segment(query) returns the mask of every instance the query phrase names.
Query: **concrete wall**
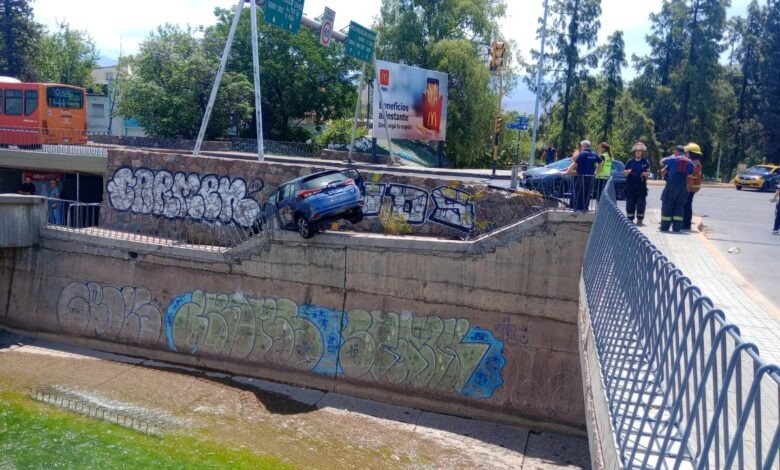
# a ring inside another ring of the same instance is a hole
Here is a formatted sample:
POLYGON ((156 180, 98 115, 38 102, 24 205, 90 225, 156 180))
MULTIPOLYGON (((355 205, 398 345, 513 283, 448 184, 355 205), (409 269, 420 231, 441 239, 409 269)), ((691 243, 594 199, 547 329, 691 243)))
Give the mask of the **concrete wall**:
POLYGON ((19 247, 29 247, 38 244, 40 236, 40 228, 47 211, 46 199, 41 197, 9 194, 0 194, 0 232, 0 247, 4 248, 19 247))
POLYGON ((609 403, 600 369, 594 334, 591 326, 584 284, 581 280, 580 289, 581 293, 579 311, 579 346, 587 429, 589 439, 592 468, 597 470, 602 469, 615 470, 623 468, 619 455, 619 448, 617 444, 609 410, 609 403))
POLYGON ((459 415, 579 432, 586 428, 577 339, 578 279, 591 219, 584 214, 548 213, 471 243, 411 237, 380 237, 369 234, 323 234, 310 241, 282 231, 257 254, 237 264, 226 264, 221 255, 121 241, 44 229, 41 248, 0 250, 0 319, 1 325, 43 336, 114 351, 245 374, 459 415))
MULTIPOLYGON (((109 154, 106 189, 101 225, 107 227, 126 226, 153 227, 155 232, 167 233, 170 226, 187 225, 189 241, 219 244, 210 238, 214 224, 247 228, 254 224, 268 199, 284 183, 327 167, 263 162, 121 150, 111 150, 109 154)), ((482 184, 468 184, 457 181, 400 174, 362 172, 366 190, 363 222, 356 225, 340 220, 339 225, 350 230, 380 233, 407 233, 452 238, 470 238, 511 224, 550 202, 542 199, 535 193, 511 193, 493 190, 482 184)), ((292 213, 284 216, 292 223, 292 213)))

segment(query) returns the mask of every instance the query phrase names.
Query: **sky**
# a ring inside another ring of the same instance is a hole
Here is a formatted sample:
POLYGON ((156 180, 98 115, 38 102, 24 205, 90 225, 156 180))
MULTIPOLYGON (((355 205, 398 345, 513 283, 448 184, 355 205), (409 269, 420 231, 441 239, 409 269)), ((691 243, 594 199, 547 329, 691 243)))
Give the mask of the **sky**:
MULTIPOLYGON (((95 41, 104 63, 111 63, 122 54, 126 55, 136 53, 140 43, 159 25, 170 23, 196 27, 215 24, 214 7, 235 8, 236 0, 144 0, 122 1, 90 0, 32 0, 36 20, 53 30, 58 22, 66 21, 73 28, 87 31, 95 41)), ((649 51, 644 37, 650 32, 649 13, 660 10, 662 0, 602 0, 602 15, 598 41, 600 45, 616 30, 623 30, 629 64, 632 54, 643 55, 649 51)), ((536 34, 539 19, 543 13, 543 0, 506 0, 507 13, 501 24, 503 34, 516 42, 523 56, 530 59, 530 49, 540 47, 536 34)), ((305 0, 304 15, 313 18, 322 14, 326 5, 336 11, 335 29, 341 30, 353 20, 369 28, 379 14, 381 0, 305 0)), ((729 16, 745 14, 749 0, 732 0, 729 16)), ((526 107, 529 98, 527 92, 520 91, 515 107, 526 107)), ((624 72, 624 78, 629 79, 635 75, 629 66, 624 72)), ((248 5, 244 14, 249 14, 248 5)))

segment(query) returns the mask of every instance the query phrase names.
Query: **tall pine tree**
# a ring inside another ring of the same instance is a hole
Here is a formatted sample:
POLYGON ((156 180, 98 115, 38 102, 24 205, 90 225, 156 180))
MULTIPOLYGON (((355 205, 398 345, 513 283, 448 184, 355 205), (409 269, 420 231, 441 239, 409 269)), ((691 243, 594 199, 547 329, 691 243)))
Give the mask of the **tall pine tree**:
POLYGON ((41 32, 41 26, 34 22, 32 8, 28 0, 0 0, 0 74, 26 80, 35 78, 28 65, 41 32))
POLYGON ((763 64, 760 77, 761 85, 762 108, 760 120, 763 125, 767 158, 769 162, 780 163, 780 108, 780 0, 769 0, 767 12, 765 32, 762 42, 762 48, 763 64))
POLYGON ((608 38, 608 43, 602 51, 603 58, 603 71, 606 82, 604 93, 604 126, 602 134, 602 140, 608 140, 610 136, 614 123, 615 115, 614 117, 615 105, 623 90, 622 69, 627 64, 625 56, 623 35, 623 31, 617 31, 608 38))
MULTIPOLYGON (((589 70, 597 66, 598 56, 595 47, 600 26, 601 0, 553 0, 550 9, 552 16, 552 26, 548 31, 550 52, 545 52, 545 70, 553 70, 551 83, 542 93, 546 105, 556 97, 560 105, 560 111, 555 113, 561 120, 561 140, 559 144, 560 151, 566 153, 574 148, 578 139, 584 137, 585 127, 584 119, 587 103, 586 94, 590 84, 589 70)), ((538 51, 532 51, 532 55, 538 59, 539 55, 538 51)), ((534 84, 528 83, 533 90, 534 84)))
POLYGON ((748 152, 763 151, 761 144, 761 126, 757 119, 760 105, 761 39, 765 34, 765 13, 755 0, 748 7, 747 18, 735 18, 730 24, 729 37, 732 47, 731 61, 732 65, 729 70, 729 77, 736 96, 736 109, 727 121, 729 142, 724 142, 728 152, 723 173, 729 178, 738 163, 748 157, 748 152))

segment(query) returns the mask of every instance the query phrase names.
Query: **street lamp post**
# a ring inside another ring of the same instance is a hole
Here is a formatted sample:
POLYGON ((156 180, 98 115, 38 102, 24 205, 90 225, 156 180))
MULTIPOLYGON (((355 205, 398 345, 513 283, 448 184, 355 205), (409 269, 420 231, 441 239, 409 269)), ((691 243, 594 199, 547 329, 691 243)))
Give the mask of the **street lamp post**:
POLYGON ((491 55, 490 70, 498 72, 499 82, 498 104, 495 125, 492 167, 492 177, 496 177, 496 170, 499 152, 500 134, 503 127, 502 106, 503 82, 503 59, 505 51, 505 44, 501 41, 493 41, 491 48, 491 55))
POLYGON ((534 118, 532 137, 530 144, 530 155, 528 168, 531 169, 534 165, 536 146, 537 135, 539 124, 539 109, 541 88, 546 36, 546 27, 548 16, 548 0, 544 0, 544 10, 541 34, 541 44, 539 60, 537 68, 536 91, 534 118))

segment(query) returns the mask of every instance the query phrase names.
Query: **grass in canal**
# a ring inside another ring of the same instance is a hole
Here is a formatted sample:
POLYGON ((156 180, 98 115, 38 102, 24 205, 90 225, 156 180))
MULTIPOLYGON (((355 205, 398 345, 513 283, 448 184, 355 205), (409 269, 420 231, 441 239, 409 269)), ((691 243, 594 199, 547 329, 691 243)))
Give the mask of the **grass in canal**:
POLYGON ((244 449, 230 448, 187 436, 173 434, 162 437, 147 436, 116 425, 62 411, 55 408, 37 403, 21 394, 0 391, 0 468, 118 468, 227 468, 278 469, 293 468, 272 457, 259 455, 244 449))

